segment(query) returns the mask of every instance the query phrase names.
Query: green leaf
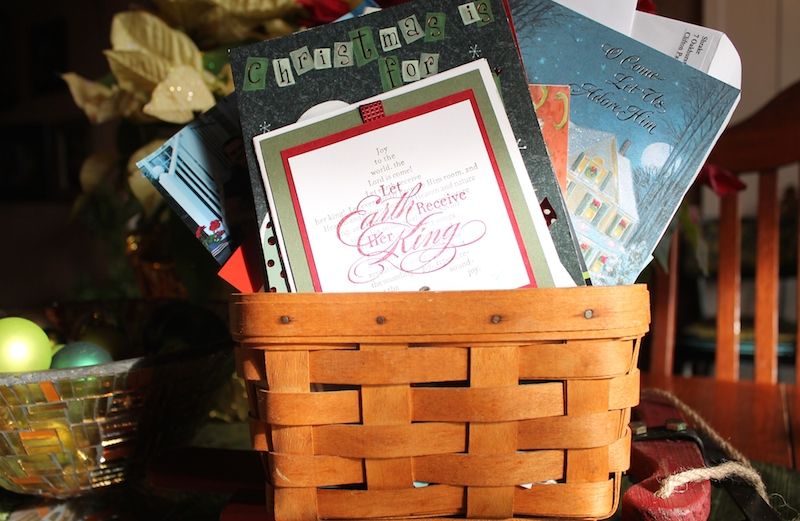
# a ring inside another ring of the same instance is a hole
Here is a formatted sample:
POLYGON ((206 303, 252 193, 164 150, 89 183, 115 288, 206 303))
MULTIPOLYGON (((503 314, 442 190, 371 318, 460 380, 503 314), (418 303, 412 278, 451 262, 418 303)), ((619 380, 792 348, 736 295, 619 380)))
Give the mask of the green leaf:
POLYGON ((212 50, 203 53, 202 57, 203 63, 203 68, 216 76, 220 75, 225 65, 229 63, 227 49, 223 48, 212 50))

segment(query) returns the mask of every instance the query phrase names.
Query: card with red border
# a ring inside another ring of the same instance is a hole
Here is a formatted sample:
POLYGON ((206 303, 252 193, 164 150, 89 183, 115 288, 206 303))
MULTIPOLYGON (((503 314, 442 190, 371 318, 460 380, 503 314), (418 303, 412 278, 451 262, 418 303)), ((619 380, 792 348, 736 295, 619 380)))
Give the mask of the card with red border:
POLYGON ((267 193, 279 249, 286 261, 287 279, 292 291, 390 291, 482 289, 575 285, 561 265, 492 76, 486 61, 479 60, 379 96, 255 137, 254 143, 267 193))
POLYGON ((536 119, 518 53, 501 0, 416 0, 356 18, 233 49, 230 56, 240 110, 253 195, 258 219, 269 290, 287 291, 288 285, 282 276, 288 272, 279 254, 265 188, 258 166, 252 138, 295 123, 306 113, 319 113, 337 104, 350 105, 380 94, 410 85, 475 60, 485 59, 498 85, 520 154, 541 207, 548 210, 548 229, 563 264, 577 284, 585 284, 584 267, 561 191, 554 175, 536 119))

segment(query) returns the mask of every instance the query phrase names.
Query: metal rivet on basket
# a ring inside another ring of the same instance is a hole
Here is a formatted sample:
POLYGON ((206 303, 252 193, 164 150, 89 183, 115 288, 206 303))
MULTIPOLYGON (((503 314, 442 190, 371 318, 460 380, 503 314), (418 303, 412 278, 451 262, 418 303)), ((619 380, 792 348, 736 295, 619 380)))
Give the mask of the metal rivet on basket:
POLYGON ((645 423, 641 421, 633 421, 629 423, 631 430, 632 434, 636 436, 639 435, 645 435, 647 432, 647 427, 645 423))
POLYGON ((593 316, 593 311, 592 309, 588 309, 584 311, 583 315, 585 319, 591 319, 593 316))
POLYGON ((686 431, 688 427, 686 422, 681 419, 669 419, 665 421, 665 426, 667 430, 678 432, 686 431))
POLYGON ((377 316, 376 319, 377 324, 381 325, 385 323, 386 322, 386 318, 383 316, 377 316))
POLYGON ((280 322, 283 324, 287 324, 291 322, 291 318, 289 316, 285 315, 284 315, 280 317, 280 322))
POLYGON ((501 322, 502 321, 502 317, 499 315, 492 315, 491 319, 490 319, 492 324, 497 324, 501 322))

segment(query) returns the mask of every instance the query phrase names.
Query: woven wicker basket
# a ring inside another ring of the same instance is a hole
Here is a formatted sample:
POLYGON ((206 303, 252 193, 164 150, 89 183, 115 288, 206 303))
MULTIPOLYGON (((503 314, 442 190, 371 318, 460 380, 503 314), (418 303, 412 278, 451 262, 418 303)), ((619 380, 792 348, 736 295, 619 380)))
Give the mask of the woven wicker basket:
POLYGON ((630 433, 628 427, 630 408, 638 402, 639 374, 636 368, 639 343, 649 324, 649 296, 643 286, 497 291, 358 294, 270 294, 234 295, 231 304, 231 326, 237 348, 237 368, 249 385, 253 448, 264 453, 268 485, 268 511, 278 521, 420 517, 506 519, 521 516, 580 518, 604 518, 616 511, 621 475, 629 466, 630 433))

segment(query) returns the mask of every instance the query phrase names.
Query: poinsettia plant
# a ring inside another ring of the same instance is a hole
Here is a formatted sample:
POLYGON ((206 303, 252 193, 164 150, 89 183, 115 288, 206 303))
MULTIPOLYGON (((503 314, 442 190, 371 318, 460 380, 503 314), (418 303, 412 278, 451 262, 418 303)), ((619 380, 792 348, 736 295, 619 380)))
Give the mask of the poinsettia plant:
POLYGON ((228 46, 286 34, 302 26, 329 22, 351 9, 347 1, 339 0, 155 0, 156 11, 137 10, 119 13, 113 19, 110 33, 111 49, 104 51, 112 75, 100 81, 89 80, 76 73, 67 73, 63 75, 78 106, 82 108, 94 124, 121 117, 132 118, 145 122, 152 119, 179 124, 188 123, 196 113, 212 107, 216 98, 232 92, 233 88, 226 52, 228 46))
MULTIPOLYGON (((88 79, 73 71, 62 75, 76 104, 93 124, 116 122, 117 149, 99 151, 86 158, 80 172, 81 193, 74 203, 74 211, 103 240, 110 265, 119 267, 119 276, 130 279, 130 275, 123 274, 126 253, 144 254, 145 245, 164 243, 156 239, 172 216, 156 189, 139 173, 136 162, 155 150, 185 124, 234 90, 227 52, 229 47, 293 32, 299 28, 329 22, 349 11, 357 1, 327 0, 152 0, 151 8, 120 12, 114 16, 110 28, 110 48, 104 51, 110 74, 100 79, 88 79)), ((116 288, 131 288, 131 284, 119 282, 116 288)))

